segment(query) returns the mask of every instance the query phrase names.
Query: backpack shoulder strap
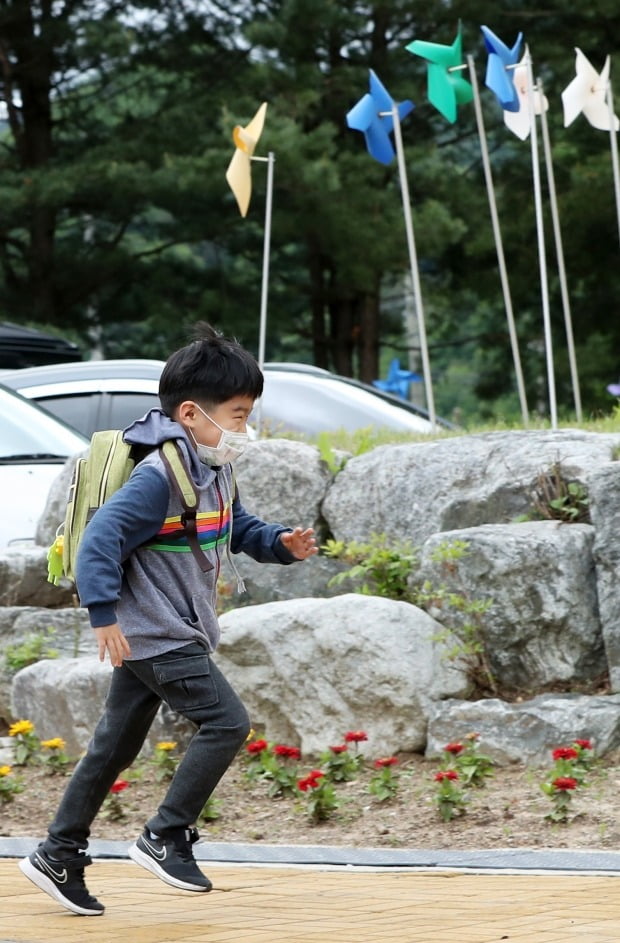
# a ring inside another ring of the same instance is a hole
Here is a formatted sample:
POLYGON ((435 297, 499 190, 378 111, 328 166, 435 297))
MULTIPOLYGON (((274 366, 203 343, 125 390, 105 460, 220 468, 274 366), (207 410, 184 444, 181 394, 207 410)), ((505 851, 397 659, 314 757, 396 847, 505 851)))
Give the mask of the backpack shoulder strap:
POLYGON ((181 519, 191 551, 203 572, 207 572, 213 569, 213 565, 200 546, 197 533, 196 518, 199 501, 199 496, 179 446, 174 440, 166 440, 159 451, 168 473, 170 481, 184 509, 181 519))

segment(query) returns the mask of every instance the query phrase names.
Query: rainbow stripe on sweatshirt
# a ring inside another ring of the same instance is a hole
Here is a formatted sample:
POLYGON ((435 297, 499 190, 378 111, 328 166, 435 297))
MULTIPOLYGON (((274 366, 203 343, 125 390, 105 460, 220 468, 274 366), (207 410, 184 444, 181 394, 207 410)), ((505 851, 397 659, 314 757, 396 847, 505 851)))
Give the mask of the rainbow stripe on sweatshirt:
MULTIPOLYGON (((196 518, 197 535, 200 546, 203 550, 211 549, 227 543, 230 530, 231 512, 231 504, 226 504, 223 510, 217 510, 198 512, 196 518)), ((144 545, 148 549, 167 552, 192 552, 182 526, 180 514, 166 518, 162 526, 153 539, 144 545)))

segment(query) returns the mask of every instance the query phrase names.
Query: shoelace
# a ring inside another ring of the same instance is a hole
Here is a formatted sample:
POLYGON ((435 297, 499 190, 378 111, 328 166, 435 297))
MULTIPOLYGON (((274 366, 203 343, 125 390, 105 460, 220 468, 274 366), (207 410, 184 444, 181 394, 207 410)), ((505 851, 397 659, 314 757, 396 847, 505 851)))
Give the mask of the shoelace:
POLYGON ((185 836, 185 841, 179 843, 176 847, 176 849, 181 859, 187 862, 195 860, 193 854, 191 846, 198 841, 199 837, 198 831, 194 828, 186 829, 185 836))

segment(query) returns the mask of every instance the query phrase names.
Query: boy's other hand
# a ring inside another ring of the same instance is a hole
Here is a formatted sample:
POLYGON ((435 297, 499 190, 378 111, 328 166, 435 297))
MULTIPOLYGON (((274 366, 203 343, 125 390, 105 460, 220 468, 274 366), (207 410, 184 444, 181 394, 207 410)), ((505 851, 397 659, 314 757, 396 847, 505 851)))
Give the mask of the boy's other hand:
POLYGON ((121 667, 124 657, 131 657, 131 652, 129 644, 122 632, 118 623, 96 628, 95 631, 98 643, 99 660, 104 662, 106 650, 109 655, 111 665, 114 667, 121 667))
POLYGON ((318 552, 313 528, 308 528, 303 531, 301 527, 297 527, 291 532, 283 532, 280 536, 281 541, 288 551, 298 560, 302 560, 318 552))

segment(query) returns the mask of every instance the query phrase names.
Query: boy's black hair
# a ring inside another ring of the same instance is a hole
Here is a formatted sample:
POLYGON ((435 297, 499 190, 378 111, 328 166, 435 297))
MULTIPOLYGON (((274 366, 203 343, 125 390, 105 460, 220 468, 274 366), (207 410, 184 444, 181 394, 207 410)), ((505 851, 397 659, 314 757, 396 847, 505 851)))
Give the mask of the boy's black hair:
POLYGON ((205 322, 197 322, 194 327, 195 340, 175 352, 168 358, 160 378, 159 393, 162 410, 171 417, 175 408, 184 401, 193 400, 203 404, 214 406, 240 395, 258 399, 263 393, 263 375, 254 357, 236 341, 225 337, 205 322))

